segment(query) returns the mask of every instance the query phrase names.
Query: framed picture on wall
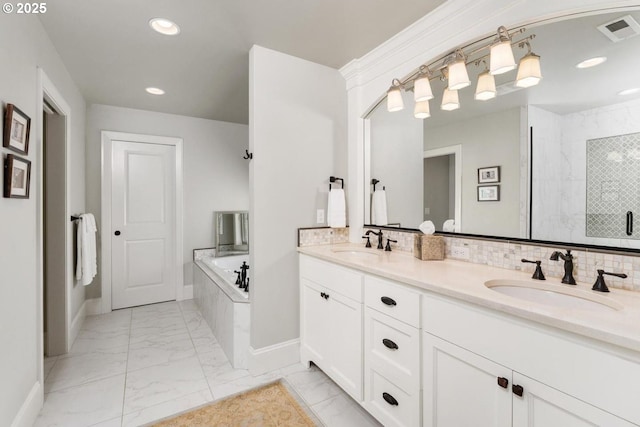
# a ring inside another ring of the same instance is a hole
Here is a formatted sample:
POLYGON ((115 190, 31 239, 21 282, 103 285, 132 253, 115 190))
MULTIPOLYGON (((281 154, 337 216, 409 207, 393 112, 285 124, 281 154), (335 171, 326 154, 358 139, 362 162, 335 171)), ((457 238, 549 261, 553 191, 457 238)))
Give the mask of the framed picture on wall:
POLYGON ((9 154, 5 161, 4 184, 4 197, 9 198, 29 198, 31 162, 11 154, 9 154))
POLYGON ((500 166, 491 166, 493 167, 478 168, 478 184, 489 183, 495 183, 500 182, 500 166))
POLYGON ((7 104, 5 115, 4 124, 3 146, 10 149, 25 155, 29 154, 28 153, 30 128, 31 119, 13 104, 7 104))
POLYGON ((500 196, 499 185, 491 185, 487 186, 477 186, 478 190, 477 197, 478 201, 500 201, 500 196))

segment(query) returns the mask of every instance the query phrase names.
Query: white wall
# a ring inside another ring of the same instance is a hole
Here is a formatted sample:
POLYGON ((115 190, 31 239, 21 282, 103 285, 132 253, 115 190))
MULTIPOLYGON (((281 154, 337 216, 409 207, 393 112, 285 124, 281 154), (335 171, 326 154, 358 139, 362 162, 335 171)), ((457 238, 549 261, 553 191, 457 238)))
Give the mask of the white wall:
MULTIPOLYGON (((85 207, 84 164, 84 140, 85 106, 84 100, 60 59, 36 16, 0 14, 0 56, 3 60, 0 69, 0 95, 3 106, 7 103, 14 103, 32 119, 29 154, 27 158, 32 162, 31 195, 28 200, 0 198, 0 323, 0 340, 3 349, 0 353, 0 425, 7 426, 20 422, 31 425, 27 399, 36 404, 42 399, 42 390, 39 386, 41 367, 40 363, 42 350, 38 327, 42 321, 41 314, 42 295, 40 295, 37 235, 37 186, 40 178, 38 171, 41 165, 37 155, 40 143, 38 132, 42 113, 37 110, 37 68, 41 66, 73 110, 70 126, 71 138, 70 156, 72 165, 69 201, 72 211, 83 212, 85 207), (24 412, 20 414, 21 419, 15 419, 22 407, 24 412)), ((72 291, 72 317, 79 311, 84 299, 84 288, 75 285, 72 291)), ((3 159, 10 151, 0 147, 3 159)))
MULTIPOLYGON (((184 286, 192 285, 192 249, 214 247, 213 212, 220 210, 248 210, 248 162, 242 158, 248 145, 248 127, 245 125, 139 110, 101 105, 90 105, 87 111, 87 209, 95 214, 99 225, 101 220, 101 131, 105 130, 183 138, 184 199, 183 203, 184 254, 184 286)), ((101 297, 100 265, 99 275, 88 289, 87 298, 101 297)))
MULTIPOLYGON (((423 221, 423 193, 422 189, 423 177, 423 122, 413 116, 413 108, 406 108, 400 111, 391 113, 387 111, 385 102, 370 115, 370 149, 371 175, 368 182, 373 178, 381 180, 376 188, 386 187, 388 219, 389 224, 400 223, 401 227, 417 228, 423 221)), ((404 93, 404 99, 405 105, 409 105, 413 98, 412 94, 404 93)))
POLYGON ((586 140, 640 132, 640 100, 629 101, 561 116, 535 107, 529 107, 529 124, 534 127, 533 188, 532 236, 534 239, 572 242, 599 245, 640 248, 640 241, 628 239, 607 239, 586 236, 586 218, 585 214, 586 200, 586 140))
MULTIPOLYGON (((346 155, 346 97, 343 76, 336 70, 254 45, 250 53, 250 150, 254 155, 250 170, 251 192, 250 240, 251 250, 251 347, 256 350, 299 338, 299 305, 297 247, 297 227, 315 225, 316 209, 326 207, 329 175, 345 178, 344 160, 346 155)), ((344 183, 348 189, 351 184, 348 179, 344 183)))
POLYGON ((512 237, 520 235, 520 203, 521 199, 520 180, 520 108, 514 108, 486 115, 451 125, 425 128, 424 139, 424 149, 427 150, 461 144, 462 148, 462 207, 461 232, 466 233, 512 237), (500 202, 477 202, 477 168, 499 166, 501 170, 500 191, 500 202))

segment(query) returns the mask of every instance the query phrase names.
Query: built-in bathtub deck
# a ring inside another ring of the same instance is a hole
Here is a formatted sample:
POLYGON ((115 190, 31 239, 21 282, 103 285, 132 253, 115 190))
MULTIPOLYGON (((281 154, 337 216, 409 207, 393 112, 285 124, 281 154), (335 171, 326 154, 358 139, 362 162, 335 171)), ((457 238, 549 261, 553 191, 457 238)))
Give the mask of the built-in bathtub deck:
POLYGON ((248 255, 236 255, 217 258, 210 256, 196 256, 194 260, 194 299, 199 309, 234 368, 247 368, 248 362, 250 314, 250 309, 248 293, 236 286, 235 281, 237 276, 233 271, 238 270, 243 261, 248 262, 248 255))

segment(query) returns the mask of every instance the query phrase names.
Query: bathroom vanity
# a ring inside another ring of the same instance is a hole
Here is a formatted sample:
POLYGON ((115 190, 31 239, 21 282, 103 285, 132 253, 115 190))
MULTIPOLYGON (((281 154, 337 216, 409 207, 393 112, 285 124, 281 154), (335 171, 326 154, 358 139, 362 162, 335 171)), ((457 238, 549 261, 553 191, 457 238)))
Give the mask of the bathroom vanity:
POLYGON ((540 281, 534 281, 525 273, 452 260, 424 262, 407 253, 379 251, 352 244, 299 247, 300 269, 301 358, 304 364, 312 361, 385 426, 422 426, 437 427, 478 426, 640 426, 640 297, 637 293, 614 289, 609 295, 591 291, 591 284, 564 285, 557 279, 548 279, 541 288, 566 296, 568 303, 542 299, 532 300, 518 293, 513 297, 499 292, 498 287, 514 283, 515 288, 538 289, 540 281), (572 303, 575 298, 588 301, 588 309, 572 303))

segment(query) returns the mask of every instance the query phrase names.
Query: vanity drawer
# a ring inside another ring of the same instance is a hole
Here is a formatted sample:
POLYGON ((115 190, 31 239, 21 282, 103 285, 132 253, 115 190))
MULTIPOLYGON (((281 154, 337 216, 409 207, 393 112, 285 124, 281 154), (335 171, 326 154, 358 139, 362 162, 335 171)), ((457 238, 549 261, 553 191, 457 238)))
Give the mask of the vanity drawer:
POLYGON ((347 268, 304 255, 300 255, 300 277, 309 280, 326 288, 339 293, 358 302, 363 302, 362 292, 363 274, 347 268))
POLYGON ((418 394, 420 390, 421 377, 420 372, 420 330, 367 307, 365 307, 365 334, 364 338, 365 352, 365 371, 374 370, 379 372, 388 378, 393 378, 394 383, 409 394, 418 394))
POLYGON ((386 377, 373 369, 367 372, 368 377, 365 381, 365 408, 379 421, 386 427, 415 427, 420 425, 421 416, 420 399, 420 394, 408 394, 386 377))
POLYGON ((365 276, 365 302, 367 306, 417 328, 420 328, 420 293, 410 290, 403 285, 383 279, 371 276, 365 276))

